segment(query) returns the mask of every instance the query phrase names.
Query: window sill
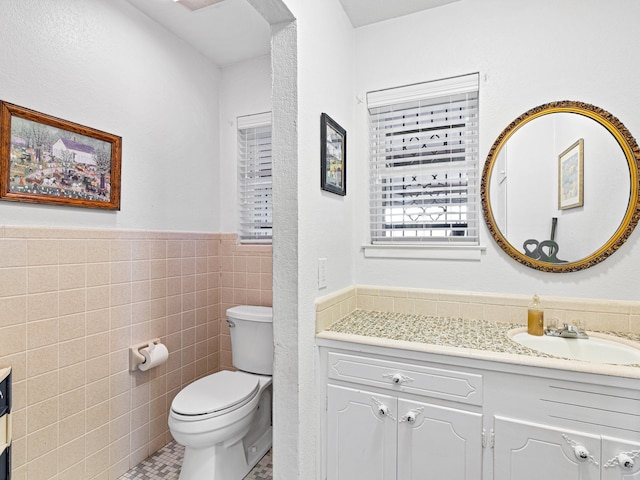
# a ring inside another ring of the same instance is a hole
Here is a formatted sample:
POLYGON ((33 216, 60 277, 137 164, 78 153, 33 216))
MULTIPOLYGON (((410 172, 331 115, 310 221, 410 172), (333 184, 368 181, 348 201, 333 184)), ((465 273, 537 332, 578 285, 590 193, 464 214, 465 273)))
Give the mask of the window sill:
POLYGON ((458 245, 453 246, 439 245, 362 245, 365 258, 386 258, 409 259, 426 259, 449 260, 480 261, 482 254, 486 251, 486 247, 481 245, 466 246, 458 245))

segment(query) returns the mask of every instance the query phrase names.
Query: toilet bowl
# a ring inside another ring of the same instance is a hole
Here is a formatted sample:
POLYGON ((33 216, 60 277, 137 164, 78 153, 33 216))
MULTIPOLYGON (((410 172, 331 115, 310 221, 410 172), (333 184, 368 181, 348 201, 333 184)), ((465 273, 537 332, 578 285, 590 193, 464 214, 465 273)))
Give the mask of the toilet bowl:
POLYGON ((178 393, 172 403, 168 421, 170 432, 178 443, 186 447, 179 480, 242 480, 271 447, 272 430, 271 423, 272 385, 271 381, 273 348, 270 307, 241 306, 226 310, 232 339, 232 359, 237 371, 221 371, 196 380, 178 393), (253 371, 241 370, 243 365, 253 371))

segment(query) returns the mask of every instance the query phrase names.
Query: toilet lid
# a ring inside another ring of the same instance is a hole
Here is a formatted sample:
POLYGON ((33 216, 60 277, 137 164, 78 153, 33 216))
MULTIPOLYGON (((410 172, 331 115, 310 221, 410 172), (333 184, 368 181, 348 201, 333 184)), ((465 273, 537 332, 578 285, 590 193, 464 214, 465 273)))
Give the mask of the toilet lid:
POLYGON ((175 413, 192 416, 209 414, 239 407, 247 402, 256 395, 259 389, 259 381, 258 377, 241 372, 221 371, 197 380, 186 387, 177 394, 172 403, 172 409, 175 413))

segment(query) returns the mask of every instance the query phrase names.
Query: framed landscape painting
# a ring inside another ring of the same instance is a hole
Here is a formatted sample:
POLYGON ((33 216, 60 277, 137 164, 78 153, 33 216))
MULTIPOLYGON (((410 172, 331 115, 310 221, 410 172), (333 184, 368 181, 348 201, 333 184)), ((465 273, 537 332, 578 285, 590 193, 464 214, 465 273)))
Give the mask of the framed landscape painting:
POLYGON ((558 209, 563 210, 583 206, 584 202, 584 140, 581 138, 559 155, 558 160, 558 173, 559 177, 558 186, 558 209))
POLYGON ((346 131, 325 113, 322 113, 321 118, 321 189, 343 196, 346 195, 346 131))
POLYGON ((10 201, 120 210, 121 137, 1 101, 0 106, 0 199, 10 201))

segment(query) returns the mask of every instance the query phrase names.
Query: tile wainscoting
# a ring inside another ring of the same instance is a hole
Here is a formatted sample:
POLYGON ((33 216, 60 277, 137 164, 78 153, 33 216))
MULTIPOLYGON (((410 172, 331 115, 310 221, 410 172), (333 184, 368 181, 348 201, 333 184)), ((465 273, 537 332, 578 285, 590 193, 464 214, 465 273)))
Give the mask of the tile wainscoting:
MULTIPOLYGON (((508 294, 448 291, 367 286, 357 286, 349 287, 316 300, 316 333, 324 330, 332 324, 356 310, 368 310, 373 311, 485 320, 526 325, 527 321, 527 308, 533 296, 508 294)), ((560 324, 581 321, 586 328, 595 330, 640 333, 640 302, 558 297, 541 295, 546 319, 557 318, 560 324)))
POLYGON ((271 306, 271 246, 238 246, 235 234, 23 227, 0 226, 0 365, 13 367, 13 479, 115 479, 172 440, 167 425, 168 408, 175 394, 194 379, 230 366, 230 346, 224 313, 229 306, 246 303, 271 306), (128 372, 128 346, 159 336, 171 352, 167 363, 148 372, 128 372))

